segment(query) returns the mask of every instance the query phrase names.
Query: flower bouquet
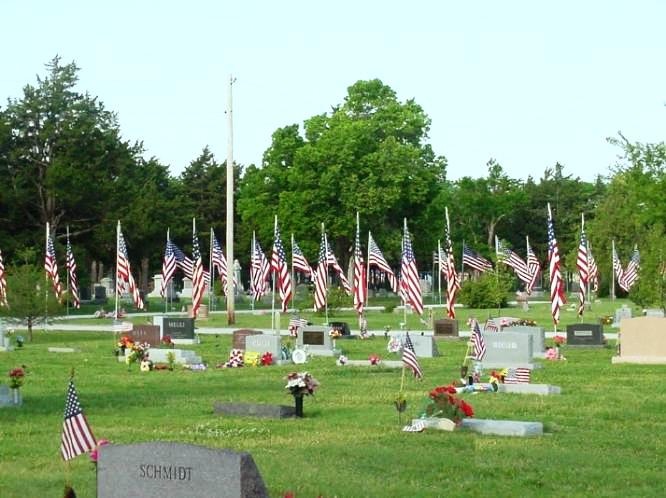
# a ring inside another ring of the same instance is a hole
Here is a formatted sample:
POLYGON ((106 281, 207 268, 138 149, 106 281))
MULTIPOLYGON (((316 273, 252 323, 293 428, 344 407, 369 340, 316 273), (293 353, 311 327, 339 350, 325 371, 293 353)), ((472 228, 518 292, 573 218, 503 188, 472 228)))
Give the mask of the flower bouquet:
POLYGON ((170 335, 166 335, 162 338, 161 342, 164 347, 169 348, 174 348, 175 346, 175 344, 172 340, 171 336, 170 335))
POLYGON ((23 368, 18 367, 9 371, 10 385, 9 387, 12 389, 16 389, 20 388, 23 384, 25 375, 25 372, 23 368))
POLYGON ((292 372, 286 376, 287 383, 285 387, 294 398, 295 402, 295 413, 297 417, 303 417, 303 397, 307 395, 314 395, 315 391, 320 384, 309 372, 292 372))
POLYGON ((268 366, 272 365, 273 361, 273 357, 272 353, 268 352, 265 352, 261 357, 261 365, 264 366, 268 366))
POLYGON ((371 354, 368 359, 371 365, 375 366, 379 364, 381 360, 379 356, 375 354, 371 354))
POLYGON ((429 401, 425 408, 421 418, 427 418, 431 417, 440 418, 446 418, 452 420, 456 425, 460 425, 464 417, 473 417, 474 413, 472 406, 457 396, 457 392, 456 387, 452 385, 447 386, 440 386, 435 388, 429 392, 429 401))

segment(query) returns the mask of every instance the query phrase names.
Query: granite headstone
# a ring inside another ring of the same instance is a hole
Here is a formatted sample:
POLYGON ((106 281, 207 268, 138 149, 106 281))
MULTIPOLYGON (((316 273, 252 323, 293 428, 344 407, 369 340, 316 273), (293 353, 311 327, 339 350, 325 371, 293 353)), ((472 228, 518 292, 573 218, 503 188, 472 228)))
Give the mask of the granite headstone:
POLYGON ((486 347, 486 353, 481 362, 484 368, 527 368, 532 369, 541 367, 539 363, 533 363, 533 339, 532 335, 518 332, 508 332, 494 333, 482 333, 486 347))
POLYGON ((130 497, 153 498, 207 498, 268 497, 268 492, 258 469, 251 455, 246 453, 171 442, 151 442, 127 445, 106 445, 100 447, 97 466, 97 498, 123 498, 130 497))
POLYGON ((247 329, 238 329, 233 332, 232 339, 232 348, 235 349, 246 350, 246 338, 249 336, 262 334, 262 332, 257 330, 247 329))
POLYGON ((567 347, 587 346, 596 347, 604 347, 603 325, 592 323, 581 323, 579 324, 575 324, 567 325, 566 329, 567 335, 567 347))
POLYGON ((280 358, 281 348, 281 338, 279 335, 267 334, 260 334, 255 335, 249 335, 245 337, 245 351, 250 352, 255 352, 261 355, 267 352, 271 353, 274 363, 280 358))
POLYGON ((624 319, 621 324, 619 338, 619 356, 612 357, 612 363, 662 364, 666 364, 666 318, 660 317, 643 316, 629 319, 624 319))
POLYGON ((543 327, 515 325, 503 329, 502 333, 507 332, 523 333, 531 335, 533 339, 533 354, 537 357, 542 357, 545 350, 545 332, 543 327))
POLYGON ((298 335, 297 342, 297 346, 300 348, 307 346, 308 353, 314 356, 336 356, 340 351, 333 348, 331 339, 328 328, 319 326, 306 326, 301 329, 301 333, 298 335))
POLYGON ((632 318, 632 311, 630 307, 623 305, 622 307, 615 310, 614 319, 612 326, 616 328, 620 327, 622 319, 632 318))
MULTIPOLYGON (((437 345, 434 336, 428 335, 411 334, 409 336, 414 348, 414 352, 417 357, 428 358, 439 356, 437 345)), ((403 342, 404 344, 404 337, 403 342)))
POLYGON ((169 335, 175 342, 179 340, 188 341, 194 341, 195 337, 194 332, 194 318, 178 318, 166 316, 162 318, 162 335, 169 335))
POLYGON ((155 325, 133 325, 133 328, 125 334, 135 342, 146 342, 153 347, 159 347, 161 343, 161 331, 159 326, 155 325))

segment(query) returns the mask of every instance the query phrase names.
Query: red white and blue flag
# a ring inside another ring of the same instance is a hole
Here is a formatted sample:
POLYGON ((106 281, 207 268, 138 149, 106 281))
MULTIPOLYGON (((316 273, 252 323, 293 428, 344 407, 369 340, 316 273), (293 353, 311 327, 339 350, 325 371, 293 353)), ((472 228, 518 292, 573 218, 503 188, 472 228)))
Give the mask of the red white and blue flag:
POLYGON ((5 269, 2 256, 2 252, 0 250, 0 306, 6 306, 8 305, 6 296, 7 286, 6 282, 5 269))
POLYGON ((123 294, 126 290, 131 294, 133 302, 137 309, 143 309, 144 305, 137 286, 132 275, 125 241, 121 229, 120 222, 118 222, 117 231, 117 258, 116 281, 117 279, 116 292, 123 294))
POLYGON ((640 263, 640 254, 636 246, 632 254, 628 264, 623 273, 622 279, 619 282, 622 289, 628 292, 634 284, 638 279, 639 275, 640 263))
POLYGON ((456 296, 461 286, 455 266, 455 262, 450 234, 450 230, 448 214, 448 208, 446 214, 445 241, 446 261, 447 297, 447 316, 453 320, 455 317, 455 306, 456 296))
POLYGON ((478 253, 473 250, 465 244, 463 244, 463 251, 462 264, 470 267, 480 272, 484 272, 489 271, 493 269, 491 262, 486 259, 478 253))
POLYGON ((504 380, 504 384, 521 384, 530 383, 531 377, 531 371, 529 368, 521 367, 515 368, 508 368, 504 380))
POLYGON ((541 269, 539 261, 529 244, 529 241, 527 241, 527 258, 526 262, 527 266, 527 271, 530 277, 530 281, 525 283, 525 291, 530 295, 535 286, 541 269))
POLYGON ((324 310, 327 305, 327 290, 328 268, 328 259, 327 255, 328 251, 325 233, 322 231, 320 247, 319 251, 317 268, 314 274, 314 282, 315 286, 314 301, 315 309, 319 311, 324 310))
POLYGON ((77 268, 68 234, 67 238, 66 255, 66 266, 68 274, 69 286, 69 292, 71 296, 72 304, 74 308, 80 308, 80 298, 78 288, 78 281, 76 273, 77 268))
POLYGON ((409 232, 405 220, 402 250, 400 284, 401 296, 405 305, 411 305, 414 311, 420 315, 423 313, 423 304, 422 295, 419 277, 409 232))
POLYGON ((415 378, 419 379, 423 378, 423 372, 416 356, 413 344, 410 338, 409 333, 406 333, 406 337, 403 345, 402 356, 403 363, 403 367, 407 367, 411 369, 415 378))
POLYGON ((471 339, 472 347, 473 351, 472 352, 473 359, 477 361, 481 361, 485 357, 487 350, 486 346, 485 341, 481 332, 479 324, 477 320, 473 318, 473 326, 471 339))
POLYGON ((355 242, 354 255, 353 295, 353 304, 358 314, 363 314, 365 303, 367 296, 367 275, 360 244, 360 227, 357 219, 357 225, 355 242))
POLYGON ((309 264, 300 248, 292 237, 292 266, 294 271, 297 271, 310 278, 312 274, 312 269, 309 264))
POLYGON ((75 388, 72 380, 70 378, 66 400, 63 426, 62 430, 60 447, 62 458, 66 461, 70 460, 79 455, 92 450, 96 447, 96 441, 91 429, 84 414, 75 388))
POLYGON ((253 238, 253 250, 251 258, 250 279, 251 292, 254 302, 258 300, 268 292, 268 286, 267 282, 270 275, 270 265, 262 250, 260 245, 256 238, 253 238))
POLYGON ((48 278, 51 280, 56 297, 60 302, 62 294, 62 287, 59 278, 56 258, 53 240, 49 229, 49 225, 47 222, 46 231, 47 229, 46 240, 46 250, 44 267, 48 278))
POLYGON ((174 248, 174 244, 170 241, 169 231, 167 231, 167 239, 163 261, 162 270, 162 279, 160 291, 160 295, 163 297, 167 296, 166 292, 168 285, 171 280, 176 269, 176 265, 177 265, 174 248))
POLYGON ((288 308, 288 304, 292 297, 292 284, 283 244, 281 240, 279 228, 276 219, 275 223, 274 238, 274 242, 271 265, 272 269, 275 273, 276 277, 276 282, 282 303, 282 312, 286 312, 288 308))
POLYGON ((551 313, 555 325, 559 324, 560 307, 566 303, 564 289, 564 282, 561 273, 561 265, 558 246, 554 228, 554 224, 550 207, 548 203, 548 220, 547 224, 548 242, 548 259, 549 265, 550 287, 551 313))
POLYGON ((587 286, 589 281, 589 263, 587 247, 587 240, 584 229, 581 229, 580 242, 578 248, 576 265, 579 275, 579 296, 578 315, 581 316, 584 314, 585 301, 586 301, 587 286))
POLYGON ((498 259, 501 262, 512 268, 520 280, 527 285, 533 279, 528 269, 527 263, 516 253, 503 245, 496 236, 496 251, 498 259))
POLYGON ((207 279, 204 274, 203 263, 196 231, 195 221, 193 218, 193 249, 192 247, 193 261, 192 290, 192 316, 196 318, 203 300, 203 296, 205 292, 207 279))
POLYGON ((336 258, 330 246, 331 245, 326 245, 328 250, 327 255, 328 266, 332 267, 338 276, 345 292, 351 296, 352 292, 351 286, 336 258))
POLYGON ((386 260, 382 252, 373 239, 371 233, 369 233, 369 254, 368 265, 371 269, 374 265, 376 267, 385 274, 389 281, 390 286, 393 292, 398 292, 398 282, 392 269, 386 260))

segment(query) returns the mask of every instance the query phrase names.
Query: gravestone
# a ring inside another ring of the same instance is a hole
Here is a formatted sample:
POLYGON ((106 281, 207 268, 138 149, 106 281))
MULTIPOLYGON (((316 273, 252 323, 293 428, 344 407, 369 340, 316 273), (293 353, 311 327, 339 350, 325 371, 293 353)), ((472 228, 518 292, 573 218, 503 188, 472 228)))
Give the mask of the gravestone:
POLYGON ((515 325, 504 329, 502 331, 528 334, 532 336, 533 352, 534 357, 543 358, 545 351, 545 332, 543 327, 524 326, 520 325, 515 325))
POLYGON ((161 343, 161 331, 159 326, 155 325, 133 325, 132 329, 125 334, 135 342, 147 342, 152 347, 159 347, 161 343))
POLYGON ((186 444, 167 442, 152 442, 126 445, 110 445, 100 446, 97 467, 97 498, 123 498, 130 497, 153 498, 207 498, 268 497, 268 493, 259 471, 250 454, 186 444))
POLYGON ((619 328, 623 319, 632 318, 632 311, 630 307, 623 305, 622 307, 615 310, 614 321, 611 327, 619 328))
POLYGON ((440 319, 434 321, 433 332, 436 338, 459 338, 459 326, 457 320, 446 318, 448 319, 440 319))
POLYGON ((339 331, 342 336, 349 336, 351 335, 351 331, 349 326, 347 322, 330 322, 329 325, 331 330, 335 330, 339 331))
POLYGON ((666 318, 660 317, 643 316, 629 319, 624 319, 621 324, 619 339, 619 356, 612 357, 612 363, 662 364, 666 364, 666 318))
POLYGON ((107 294, 106 289, 104 286, 100 285, 95 285, 94 290, 94 303, 97 304, 105 304, 107 301, 107 294))
POLYGON ((0 321, 0 352, 4 351, 5 352, 10 351, 12 350, 12 346, 11 346, 9 337, 5 335, 5 330, 4 326, 0 321))
POLYGON ((262 334, 260 333, 256 335, 249 335, 245 337, 245 352, 254 352, 259 353, 260 356, 267 352, 271 353, 274 364, 281 364, 284 362, 280 360, 281 350, 281 338, 279 335, 269 334, 262 334))
POLYGON ((295 416, 295 406, 262 404, 236 403, 226 403, 216 402, 214 405, 214 414, 220 415, 253 416, 263 418, 289 418, 295 416))
POLYGON ((531 334, 515 332, 503 332, 501 333, 482 333, 486 346, 486 354, 481 362, 484 369, 487 368, 528 368, 532 370, 541 367, 541 365, 533 362, 533 339, 531 334))
POLYGON ((183 287, 180 293, 180 297, 192 298, 192 281, 189 277, 184 277, 183 280, 183 287))
POLYGON ((465 418, 462 421, 462 427, 475 432, 489 435, 512 436, 516 437, 539 436, 543 434, 543 424, 540 422, 531 422, 487 419, 465 418))
POLYGON ((645 312, 645 316, 652 317, 664 318, 664 311, 661 309, 646 309, 645 312))
MULTIPOLYGON (((439 356, 439 354, 434 336, 428 335, 429 336, 414 334, 409 334, 413 345, 415 354, 417 357, 428 358, 439 356)), ((403 345, 405 339, 402 339, 403 345)))
POLYGON ((179 344, 192 344, 195 342, 194 327, 194 318, 178 318, 163 316, 162 319, 162 336, 169 335, 174 343, 179 344))
POLYGON ((163 276, 160 272, 159 274, 154 274, 153 279, 153 287, 152 291, 148 294, 148 297, 154 297, 158 298, 162 297, 161 294, 161 289, 163 280, 163 276))
POLYGON ((112 278, 106 277, 105 277, 100 280, 101 285, 105 288, 106 294, 106 296, 111 296, 115 294, 114 282, 112 278))
POLYGON ((528 384, 524 383, 518 384, 510 384, 500 383, 498 386, 498 392, 502 393, 519 394, 548 395, 561 394, 561 387, 547 384, 528 384))
POLYGON ((246 338, 249 336, 262 334, 262 332, 257 330, 247 329, 240 329, 234 331, 232 337, 232 349, 246 350, 246 338))
POLYGON ((336 356, 340 354, 340 350, 334 350, 332 344, 331 338, 326 327, 316 326, 304 326, 297 338, 297 346, 302 349, 307 346, 308 353, 312 354, 314 356, 336 356))
POLYGON ((603 325, 599 324, 586 324, 582 323, 578 324, 567 325, 566 331, 567 333, 567 347, 587 346, 590 347, 604 347, 603 325))
POLYGON ((84 286, 79 289, 80 297, 80 298, 82 302, 86 302, 91 300, 91 292, 89 287, 85 286, 84 286))

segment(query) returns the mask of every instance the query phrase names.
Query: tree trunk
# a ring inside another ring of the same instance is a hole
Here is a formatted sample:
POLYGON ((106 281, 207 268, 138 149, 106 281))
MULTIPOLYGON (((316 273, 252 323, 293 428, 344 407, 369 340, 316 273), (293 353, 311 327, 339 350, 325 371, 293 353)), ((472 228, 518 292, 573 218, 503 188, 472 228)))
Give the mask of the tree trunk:
POLYGON ((32 317, 28 317, 27 321, 28 333, 29 341, 32 342, 33 338, 32 329, 33 325, 33 321, 32 317))

